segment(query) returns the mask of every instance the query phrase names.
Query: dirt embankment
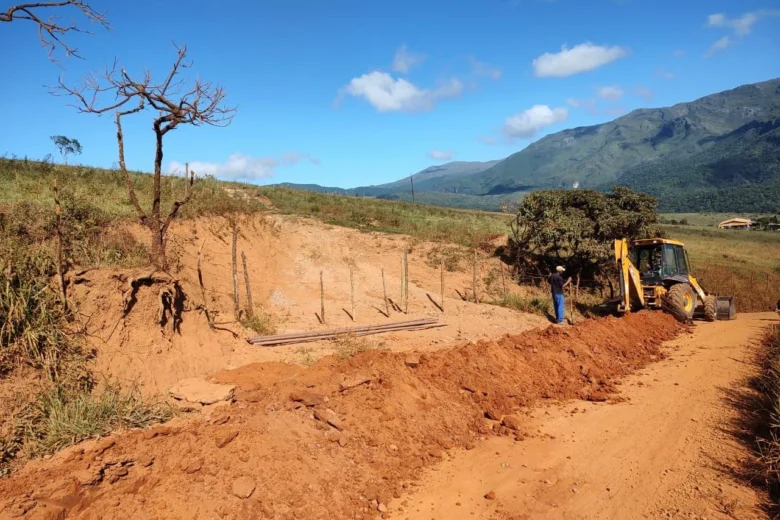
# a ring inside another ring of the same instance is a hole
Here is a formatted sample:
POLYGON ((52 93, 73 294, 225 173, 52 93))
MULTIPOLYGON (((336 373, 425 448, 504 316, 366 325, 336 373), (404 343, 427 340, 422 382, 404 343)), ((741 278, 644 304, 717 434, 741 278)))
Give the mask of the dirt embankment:
MULTIPOLYGON (((421 242, 407 236, 365 232, 331 226, 302 218, 276 215, 251 217, 240 224, 237 251, 240 308, 247 308, 242 253, 246 256, 247 276, 252 289, 255 314, 268 316, 279 333, 385 323, 430 316, 439 318, 447 327, 419 332, 401 332, 366 338, 371 347, 398 350, 441 348, 456 341, 493 337, 506 333, 519 333, 548 323, 545 318, 500 307, 464 301, 463 296, 471 298, 473 254, 462 248, 421 242), (409 249, 409 313, 401 313, 390 307, 390 316, 385 316, 384 291, 395 302, 399 302, 402 250, 409 249), (445 313, 439 309, 441 274, 436 250, 444 248, 448 256, 445 274, 445 313), (319 323, 321 273, 324 281, 327 324, 319 323), (350 319, 353 286, 355 299, 355 320, 350 319), (354 274, 350 283, 350 265, 354 274)), ((149 271, 100 269, 88 272, 71 289, 71 299, 79 304, 80 315, 91 345, 97 350, 96 372, 125 384, 142 383, 144 392, 165 392, 180 379, 202 376, 256 362, 309 362, 334 351, 329 342, 261 349, 247 344, 244 336, 257 334, 233 322, 232 230, 224 218, 176 222, 171 231, 169 259, 187 297, 179 333, 173 334, 156 326, 159 309, 158 287, 139 287, 135 304, 126 316, 123 312, 123 294, 128 288, 117 276, 139 276, 149 271), (203 309, 207 309, 222 330, 210 329, 203 309), (197 271, 199 250, 205 297, 199 285, 197 271)), ((488 280, 499 281, 499 260, 481 255, 476 282, 481 301, 485 301, 488 280)), ((146 243, 148 231, 134 226, 130 230, 146 243)), ((512 284, 507 282, 508 290, 521 291, 512 284)))
POLYGON ((470 449, 487 436, 506 435, 521 441, 530 436, 524 415, 539 399, 606 399, 615 389, 615 380, 663 356, 659 345, 679 333, 681 326, 666 314, 645 312, 618 319, 589 320, 571 328, 553 328, 421 354, 368 351, 336 364, 330 357, 309 368, 272 363, 255 364, 217 374, 218 381, 237 385, 234 404, 202 418, 122 435, 72 448, 47 461, 35 461, 0 483, 0 518, 158 519, 255 518, 298 519, 373 518, 408 508, 404 497, 425 469, 463 448, 470 449))

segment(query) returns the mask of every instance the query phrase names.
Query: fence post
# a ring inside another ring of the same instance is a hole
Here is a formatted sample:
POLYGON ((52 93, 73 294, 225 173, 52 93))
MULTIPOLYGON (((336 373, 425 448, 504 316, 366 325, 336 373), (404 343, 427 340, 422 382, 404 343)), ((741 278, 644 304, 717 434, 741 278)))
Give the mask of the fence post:
POLYGON ((473 269, 472 286, 474 301, 475 303, 479 303, 477 292, 477 252, 475 247, 473 258, 473 269))
POLYGON ((507 290, 505 278, 503 262, 500 262, 501 280, 502 278, 503 294, 504 299, 506 302, 507 296, 507 290))
POLYGON ((237 260, 237 249, 238 227, 237 222, 233 219, 232 226, 232 265, 233 285, 234 307, 234 315, 235 321, 240 321, 240 311, 239 300, 238 283, 237 260))
POLYGON ((440 288, 440 299, 441 309, 444 313, 444 291, 445 287, 444 274, 444 261, 442 256, 440 267, 440 275, 441 279, 440 288))
POLYGON ((253 302, 250 283, 249 274, 248 276, 246 257, 244 251, 242 251, 241 254, 244 276, 245 285, 247 300, 247 314, 248 318, 253 318, 253 302))
POLYGON ((389 310, 389 304, 387 295, 384 271, 382 267, 381 272, 383 289, 384 303, 387 317, 391 316, 390 315, 389 310))
POLYGON ((407 251, 408 250, 404 249, 403 262, 403 286, 404 308, 404 313, 408 315, 408 260, 407 251))
POLYGON ((320 271, 320 278, 321 300, 321 309, 320 318, 322 323, 325 324, 326 320, 325 315, 324 290, 323 271, 320 271))
POLYGON ((350 281, 351 297, 351 315, 353 323, 356 319, 355 310, 355 304, 354 293, 355 295, 354 286, 353 267, 350 263, 349 268, 350 281))

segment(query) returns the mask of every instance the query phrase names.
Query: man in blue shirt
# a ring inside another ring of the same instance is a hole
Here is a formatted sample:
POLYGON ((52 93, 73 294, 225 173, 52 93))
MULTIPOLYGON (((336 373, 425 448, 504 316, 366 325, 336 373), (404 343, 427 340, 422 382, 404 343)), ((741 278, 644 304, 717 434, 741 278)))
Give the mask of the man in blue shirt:
POLYGON ((556 266, 556 272, 549 277, 549 282, 551 286, 552 295, 556 321, 557 324, 564 324, 565 315, 564 288, 568 286, 571 281, 571 277, 565 282, 561 274, 566 271, 563 266, 556 266))

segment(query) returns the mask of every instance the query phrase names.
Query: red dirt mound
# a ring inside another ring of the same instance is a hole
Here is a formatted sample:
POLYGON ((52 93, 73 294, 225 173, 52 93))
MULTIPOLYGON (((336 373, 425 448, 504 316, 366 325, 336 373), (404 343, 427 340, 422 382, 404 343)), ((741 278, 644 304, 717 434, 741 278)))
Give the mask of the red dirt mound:
POLYGON ((218 374, 217 380, 237 384, 235 405, 218 411, 210 418, 134 432, 68 450, 49 461, 36 461, 0 483, 0 517, 106 519, 142 518, 321 519, 373 518, 406 507, 401 497, 426 468, 452 453, 453 448, 470 448, 485 435, 508 434, 524 439, 522 411, 541 399, 607 399, 616 379, 663 356, 659 344, 675 336, 682 326, 666 314, 645 312, 618 319, 589 320, 571 328, 554 328, 422 354, 369 351, 337 364, 331 357, 309 368, 270 363, 257 364, 218 374))

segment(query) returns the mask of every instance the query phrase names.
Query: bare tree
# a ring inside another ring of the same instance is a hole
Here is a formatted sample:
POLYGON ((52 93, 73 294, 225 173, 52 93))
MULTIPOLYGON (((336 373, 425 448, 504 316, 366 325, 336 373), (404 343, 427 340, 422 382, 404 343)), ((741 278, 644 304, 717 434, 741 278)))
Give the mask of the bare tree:
POLYGON ((189 172, 184 197, 174 202, 169 212, 164 215, 161 210, 161 184, 164 136, 181 125, 193 125, 228 126, 235 114, 236 108, 223 105, 226 94, 222 87, 196 80, 192 85, 185 87, 186 80, 180 77, 183 70, 191 66, 187 59, 187 46, 176 46, 177 57, 168 74, 161 82, 154 82, 151 73, 146 71, 140 80, 133 79, 127 71, 116 64, 97 77, 93 75, 87 77, 84 85, 79 88, 68 87, 61 80, 53 93, 57 95, 71 95, 77 100, 76 107, 80 112, 96 114, 114 113, 117 133, 119 167, 124 179, 129 199, 139 217, 141 223, 151 231, 151 260, 157 270, 167 271, 166 248, 168 228, 182 206, 191 201, 194 172, 189 172), (151 212, 143 210, 138 200, 131 177, 126 167, 122 123, 124 117, 144 111, 148 106, 156 111, 153 122, 156 145, 151 212), (101 98, 108 94, 112 95, 110 103, 103 104, 101 98))
POLYGON ((0 12, 0 22, 11 22, 15 20, 25 20, 38 25, 39 38, 43 47, 48 50, 49 59, 54 60, 53 53, 57 47, 63 48, 67 56, 81 57, 76 49, 67 44, 63 39, 69 32, 74 32, 91 34, 91 32, 80 28, 75 24, 67 25, 60 24, 57 17, 53 16, 45 18, 37 14, 46 9, 72 7, 76 9, 91 22, 97 23, 107 29, 111 29, 104 13, 96 11, 86 1, 76 0, 60 0, 62 1, 23 3, 11 6, 4 12, 0 12))

